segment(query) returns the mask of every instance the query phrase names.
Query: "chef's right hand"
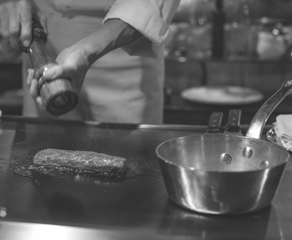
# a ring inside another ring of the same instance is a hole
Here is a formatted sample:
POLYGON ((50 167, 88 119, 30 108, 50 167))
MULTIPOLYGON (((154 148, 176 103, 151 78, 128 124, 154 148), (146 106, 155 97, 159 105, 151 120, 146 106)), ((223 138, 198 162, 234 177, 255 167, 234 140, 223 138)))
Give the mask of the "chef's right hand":
POLYGON ((22 43, 25 47, 29 46, 32 40, 32 17, 33 13, 38 17, 43 27, 46 34, 48 33, 47 28, 46 18, 44 14, 42 14, 36 5, 32 0, 0 0, 0 16, 2 36, 8 41, 10 41, 11 46, 17 47, 19 38, 21 39, 22 43))

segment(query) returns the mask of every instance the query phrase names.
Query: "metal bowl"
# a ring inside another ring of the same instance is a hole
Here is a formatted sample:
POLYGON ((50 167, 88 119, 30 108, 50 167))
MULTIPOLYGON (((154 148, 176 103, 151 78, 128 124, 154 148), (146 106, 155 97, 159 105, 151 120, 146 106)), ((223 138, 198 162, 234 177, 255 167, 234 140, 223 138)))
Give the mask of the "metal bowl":
POLYGON ((261 139, 263 129, 268 118, 274 109, 279 105, 282 100, 292 92, 292 79, 283 83, 282 87, 269 99, 264 103, 253 118, 245 136, 239 136, 235 134, 223 133, 225 134, 206 134, 182 137, 169 140, 162 143, 157 147, 156 151, 165 185, 169 196, 176 203, 188 209, 204 213, 215 214, 240 214, 255 211, 263 208, 270 204, 275 195, 287 162, 290 157, 289 152, 283 147, 261 139))
POLYGON ((270 204, 275 194, 283 173, 285 166, 289 159, 289 154, 285 149, 272 143, 266 141, 240 136, 218 135, 194 135, 169 140, 159 145, 156 151, 159 161, 161 171, 169 197, 175 202, 185 208, 199 212, 213 214, 238 214, 255 211, 264 208, 270 204), (251 156, 247 154, 249 148, 253 150, 251 156))

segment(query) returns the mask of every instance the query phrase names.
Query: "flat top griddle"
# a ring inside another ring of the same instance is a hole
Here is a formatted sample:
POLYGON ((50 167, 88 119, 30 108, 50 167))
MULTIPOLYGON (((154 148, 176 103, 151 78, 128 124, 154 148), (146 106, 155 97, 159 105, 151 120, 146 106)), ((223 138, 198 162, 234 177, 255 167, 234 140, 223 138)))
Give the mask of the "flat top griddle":
POLYGON ((291 225, 292 219, 292 167, 289 163, 273 203, 268 207, 255 213, 238 216, 215 216, 199 214, 182 208, 173 203, 168 197, 161 175, 155 151, 157 145, 168 139, 186 135, 201 134, 206 130, 206 126, 166 125, 103 124, 93 122, 49 121, 21 117, 3 116, 0 125, 0 213, 7 216, 0 217, 0 239, 28 239, 39 231, 40 236, 52 239, 66 233, 69 239, 103 239, 247 239, 292 239, 291 225), (83 176, 77 173, 43 172, 33 171, 29 169, 31 158, 36 151, 45 148, 56 148, 70 150, 83 150, 92 151, 125 157, 130 168, 125 178, 117 179, 102 178, 90 175, 83 176))

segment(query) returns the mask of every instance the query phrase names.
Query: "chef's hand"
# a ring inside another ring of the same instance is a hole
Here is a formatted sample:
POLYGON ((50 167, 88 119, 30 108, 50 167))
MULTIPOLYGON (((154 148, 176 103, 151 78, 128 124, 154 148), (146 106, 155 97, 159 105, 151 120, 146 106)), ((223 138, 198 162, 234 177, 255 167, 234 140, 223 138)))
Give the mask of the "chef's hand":
POLYGON ((39 19, 43 27, 46 34, 48 33, 47 28, 46 17, 40 11, 36 5, 32 0, 0 0, 0 16, 2 36, 8 41, 10 41, 11 46, 17 47, 19 38, 21 39, 24 46, 28 47, 32 40, 32 14, 34 13, 39 19))
MULTIPOLYGON (((79 93, 81 90, 84 79, 90 65, 87 58, 84 50, 73 45, 73 46, 65 49, 60 53, 56 59, 57 65, 54 65, 44 70, 42 78, 46 81, 55 80, 53 79, 62 78, 69 79, 72 84, 74 89, 79 93)), ((28 73, 27 83, 29 87, 29 92, 32 97, 37 101, 38 106, 41 110, 45 110, 45 107, 39 94, 38 85, 38 79, 35 78, 35 71, 29 68, 28 73)))
MULTIPOLYGON (((70 47, 63 50, 56 59, 57 65, 50 67, 43 72, 43 78, 48 81, 60 78, 65 78, 71 80, 71 82, 76 91, 80 92, 86 74, 90 66, 98 59, 107 53, 117 48, 136 40, 138 38, 142 35, 129 25, 118 19, 112 19, 107 21, 106 21, 98 31, 82 39, 70 47)), ((44 110, 45 107, 39 95, 38 84, 38 79, 35 78, 35 71, 29 68, 27 82, 29 86, 30 95, 35 99, 40 109, 44 110)))

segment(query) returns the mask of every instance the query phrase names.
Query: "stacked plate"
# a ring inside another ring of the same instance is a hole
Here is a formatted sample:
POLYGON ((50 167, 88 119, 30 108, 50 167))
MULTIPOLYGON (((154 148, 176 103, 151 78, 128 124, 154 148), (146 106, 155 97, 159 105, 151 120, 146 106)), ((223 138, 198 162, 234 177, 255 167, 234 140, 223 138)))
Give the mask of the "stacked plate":
POLYGON ((202 86, 186 89, 181 93, 181 97, 186 100, 202 103, 210 104, 227 105, 232 105, 247 104, 254 103, 260 101, 264 98, 263 94, 253 89, 245 87, 237 86, 202 86))
POLYGON ((276 121, 273 125, 273 127, 268 131, 266 135, 268 140, 274 143, 284 147, 288 151, 292 152, 292 115, 290 114, 281 114, 276 117, 276 121))

